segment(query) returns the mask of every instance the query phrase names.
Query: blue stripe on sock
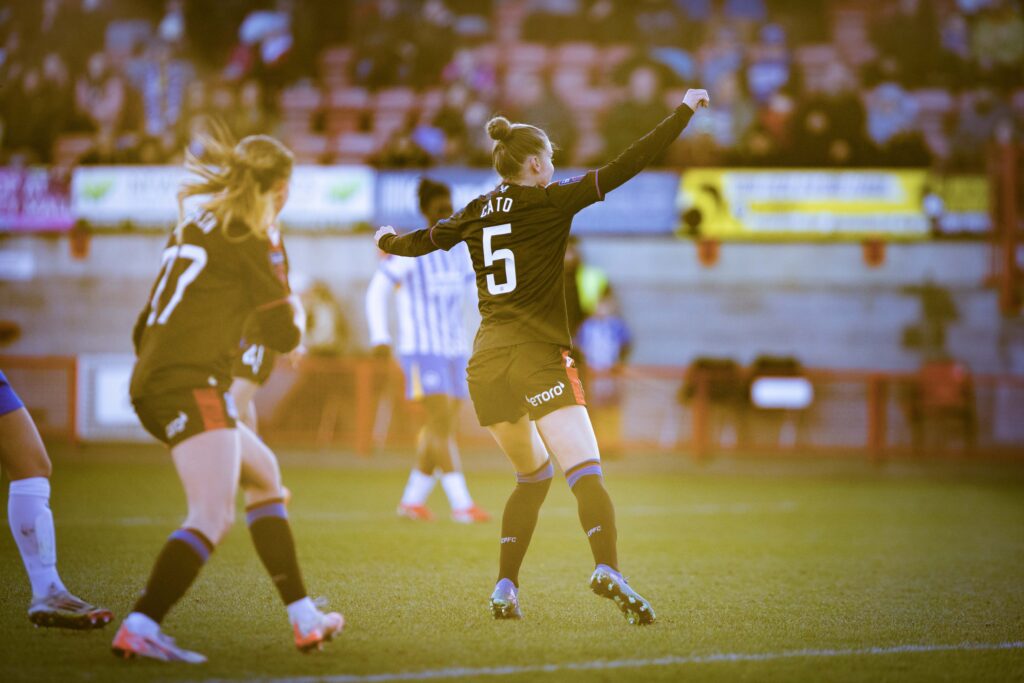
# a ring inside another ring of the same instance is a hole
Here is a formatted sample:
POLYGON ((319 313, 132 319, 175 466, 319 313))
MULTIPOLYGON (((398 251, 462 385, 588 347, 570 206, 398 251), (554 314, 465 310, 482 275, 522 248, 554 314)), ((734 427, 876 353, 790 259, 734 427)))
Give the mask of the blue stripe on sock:
POLYGON ((569 487, 573 488, 576 483, 583 477, 592 475, 597 476, 602 476, 602 468, 600 464, 595 463, 585 466, 576 468, 570 471, 566 476, 569 487))
POLYGON ((170 535, 170 539, 177 540, 189 545, 204 563, 209 559, 211 552, 205 540, 189 529, 177 529, 170 535))
POLYGON ((246 514, 247 524, 250 526, 260 519, 268 517, 277 517, 283 519, 287 519, 287 514, 285 506, 283 503, 275 501, 249 509, 246 514))
POLYGON ((524 474, 522 473, 516 473, 516 477, 517 483, 536 483, 553 478, 554 471, 552 463, 549 459, 546 465, 531 473, 524 474))

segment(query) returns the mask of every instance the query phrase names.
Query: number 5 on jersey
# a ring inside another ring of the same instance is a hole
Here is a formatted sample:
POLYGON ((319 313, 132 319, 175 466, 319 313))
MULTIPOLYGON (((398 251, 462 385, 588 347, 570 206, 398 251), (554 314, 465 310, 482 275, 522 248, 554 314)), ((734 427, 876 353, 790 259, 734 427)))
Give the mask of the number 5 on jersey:
POLYGON ((483 228, 483 241, 484 263, 485 267, 491 267, 498 261, 503 261, 505 270, 505 281, 498 285, 494 274, 488 274, 486 277, 488 292, 493 295, 505 294, 515 290, 517 283, 515 265, 515 257, 512 251, 506 248, 492 249, 492 239, 496 236, 510 234, 513 226, 509 223, 487 227, 483 228))

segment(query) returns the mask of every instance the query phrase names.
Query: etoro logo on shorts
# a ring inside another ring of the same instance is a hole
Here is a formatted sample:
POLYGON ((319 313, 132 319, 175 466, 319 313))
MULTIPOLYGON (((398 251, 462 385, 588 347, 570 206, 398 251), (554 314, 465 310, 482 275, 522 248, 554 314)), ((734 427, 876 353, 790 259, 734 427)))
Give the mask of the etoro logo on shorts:
POLYGON ((536 407, 542 404, 550 401, 554 398, 561 396, 564 392, 565 384, 560 381, 557 385, 536 395, 526 397, 527 401, 533 406, 536 407))
POLYGON ((178 416, 166 426, 165 431, 168 439, 172 439, 185 430, 188 417, 183 411, 179 411, 178 416))

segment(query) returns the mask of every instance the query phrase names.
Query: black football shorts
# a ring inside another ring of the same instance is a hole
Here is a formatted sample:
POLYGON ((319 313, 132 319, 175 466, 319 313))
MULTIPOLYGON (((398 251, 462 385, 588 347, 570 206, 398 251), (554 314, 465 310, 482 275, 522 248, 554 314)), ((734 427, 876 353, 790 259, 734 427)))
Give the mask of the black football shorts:
POLYGON ((556 344, 536 342, 489 349, 473 354, 467 368, 469 391, 480 425, 487 426, 503 422, 516 422, 526 413, 531 420, 536 420, 562 407, 576 405, 586 405, 582 384, 568 350, 556 344))
POLYGON ((237 423, 237 411, 231 394, 215 387, 205 387, 169 392, 165 394, 139 398, 132 403, 144 428, 153 436, 170 447, 174 447, 191 437, 207 431, 235 428, 237 423))
POLYGON ((235 356, 232 367, 232 377, 246 379, 261 387, 266 382, 272 373, 278 353, 262 345, 250 344, 243 348, 239 354, 235 356))

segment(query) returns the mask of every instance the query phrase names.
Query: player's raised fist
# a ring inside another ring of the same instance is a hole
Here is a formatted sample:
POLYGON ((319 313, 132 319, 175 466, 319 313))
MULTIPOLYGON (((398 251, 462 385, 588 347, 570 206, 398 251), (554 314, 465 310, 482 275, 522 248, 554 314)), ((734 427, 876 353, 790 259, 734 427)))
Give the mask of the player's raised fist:
POLYGON ((379 246, 380 241, 383 236, 388 234, 395 235, 396 233, 395 229, 391 226, 382 226, 375 232, 374 239, 375 243, 379 246))
POLYGON ((701 107, 709 107, 709 96, 706 90, 702 89, 689 89, 683 97, 683 103, 687 105, 691 110, 695 111, 701 107))

